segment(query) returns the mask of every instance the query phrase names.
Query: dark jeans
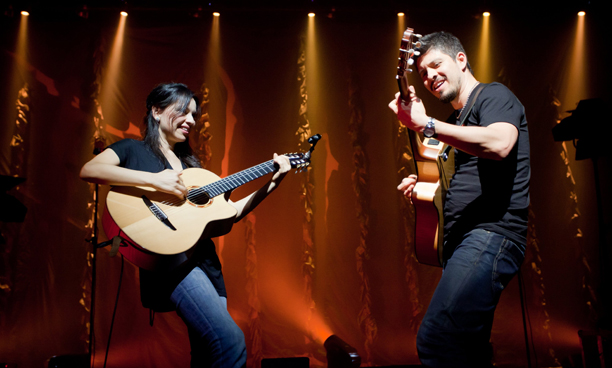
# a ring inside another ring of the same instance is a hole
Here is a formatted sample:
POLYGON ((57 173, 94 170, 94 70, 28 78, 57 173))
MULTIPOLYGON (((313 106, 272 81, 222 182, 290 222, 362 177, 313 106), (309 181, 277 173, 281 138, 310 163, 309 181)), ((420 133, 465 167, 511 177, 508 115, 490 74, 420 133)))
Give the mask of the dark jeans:
POLYGON ((518 271, 524 258, 524 246, 516 244, 503 235, 480 229, 475 229, 468 233, 454 251, 452 255, 445 263, 443 273, 417 334, 417 348, 420 360, 424 365, 434 368, 443 367, 470 368, 491 367, 492 351, 489 342, 495 309, 503 290, 518 271))
POLYGON ((171 295, 172 302, 176 305, 177 313, 187 325, 191 349, 191 367, 240 368, 246 366, 246 359, 247 355, 244 334, 231 317, 227 310, 226 297, 220 297, 205 273, 197 266, 182 280, 171 295))

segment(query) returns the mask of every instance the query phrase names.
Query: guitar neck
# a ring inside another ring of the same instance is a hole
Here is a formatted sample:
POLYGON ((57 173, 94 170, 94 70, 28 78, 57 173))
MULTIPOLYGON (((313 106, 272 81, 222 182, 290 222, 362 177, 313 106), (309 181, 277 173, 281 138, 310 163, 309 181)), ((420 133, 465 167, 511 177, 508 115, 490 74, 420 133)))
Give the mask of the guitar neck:
POLYGON ((212 198, 237 188, 246 183, 273 172, 276 170, 273 159, 268 161, 244 170, 214 182, 201 187, 200 189, 204 190, 212 198))
POLYGON ((407 77, 407 73, 403 73, 399 74, 399 72, 397 76, 396 74, 396 79, 398 84, 398 88, 400 93, 401 99, 407 102, 406 103, 410 102, 409 101, 409 97, 410 93, 409 88, 408 90, 409 85, 407 77))

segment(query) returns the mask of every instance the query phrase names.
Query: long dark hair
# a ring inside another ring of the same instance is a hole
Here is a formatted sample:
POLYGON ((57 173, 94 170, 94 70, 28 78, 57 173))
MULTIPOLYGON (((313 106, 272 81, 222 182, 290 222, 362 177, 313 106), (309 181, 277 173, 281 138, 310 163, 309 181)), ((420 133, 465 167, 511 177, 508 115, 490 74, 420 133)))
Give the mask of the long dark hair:
MULTIPOLYGON (((153 116, 153 107, 163 110, 172 105, 176 104, 176 110, 182 112, 186 111, 192 99, 196 101, 197 110, 194 116, 195 121, 198 121, 200 113, 199 99, 186 85, 178 83, 169 83, 165 84, 160 84, 153 89, 148 96, 146 102, 147 112, 144 118, 144 142, 162 162, 165 162, 165 157, 162 152, 160 147, 159 122, 153 116)), ((174 144, 174 152, 181 161, 188 167, 201 167, 199 160, 194 155, 188 140, 174 144)))

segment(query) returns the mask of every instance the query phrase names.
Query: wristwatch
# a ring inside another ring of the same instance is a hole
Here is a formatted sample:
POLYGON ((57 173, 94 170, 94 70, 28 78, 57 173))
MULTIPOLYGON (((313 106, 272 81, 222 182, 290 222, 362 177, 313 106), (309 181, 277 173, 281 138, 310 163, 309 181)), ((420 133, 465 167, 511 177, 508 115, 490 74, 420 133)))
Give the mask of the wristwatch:
POLYGON ((423 131, 424 136, 428 138, 430 138, 434 137, 435 133, 435 126, 434 119, 431 117, 429 117, 429 119, 423 131))

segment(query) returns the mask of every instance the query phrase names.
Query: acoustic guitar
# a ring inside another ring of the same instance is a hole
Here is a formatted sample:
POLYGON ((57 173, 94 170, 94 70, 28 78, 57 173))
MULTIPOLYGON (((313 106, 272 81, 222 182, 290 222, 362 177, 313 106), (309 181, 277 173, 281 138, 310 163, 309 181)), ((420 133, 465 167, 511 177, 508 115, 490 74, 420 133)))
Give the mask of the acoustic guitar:
MULTIPOLYGON (((227 202, 231 191, 246 183, 275 171, 276 168, 273 159, 226 177, 222 178, 207 170, 198 168, 189 168, 182 171, 182 179, 188 190, 185 200, 147 187, 117 186, 111 188, 106 200, 106 209, 102 218, 103 228, 108 238, 119 244, 119 252, 132 263, 139 267, 151 270, 171 270, 186 261, 195 249, 194 245, 202 238, 210 238, 225 235, 231 230, 237 213, 236 209, 227 202)), ((306 153, 285 154, 289 159, 292 169, 305 170, 310 163, 311 154, 321 136, 317 134, 309 138, 310 148, 306 153)))
MULTIPOLYGON (((430 138, 421 139, 417 133, 409 129, 408 133, 418 179, 412 192, 411 198, 415 208, 416 223, 415 228, 415 249, 417 260, 421 263, 441 267, 443 258, 443 205, 442 200, 444 192, 440 179, 440 174, 444 172, 443 166, 448 162, 454 162, 454 160, 448 160, 448 154, 452 155, 453 151, 436 139, 430 138)), ((399 55, 396 79, 398 83, 401 98, 406 101, 410 100, 408 76, 412 71, 415 56, 419 55, 417 48, 421 46, 419 41, 420 35, 414 33, 413 28, 407 28, 403 34, 399 55)))

